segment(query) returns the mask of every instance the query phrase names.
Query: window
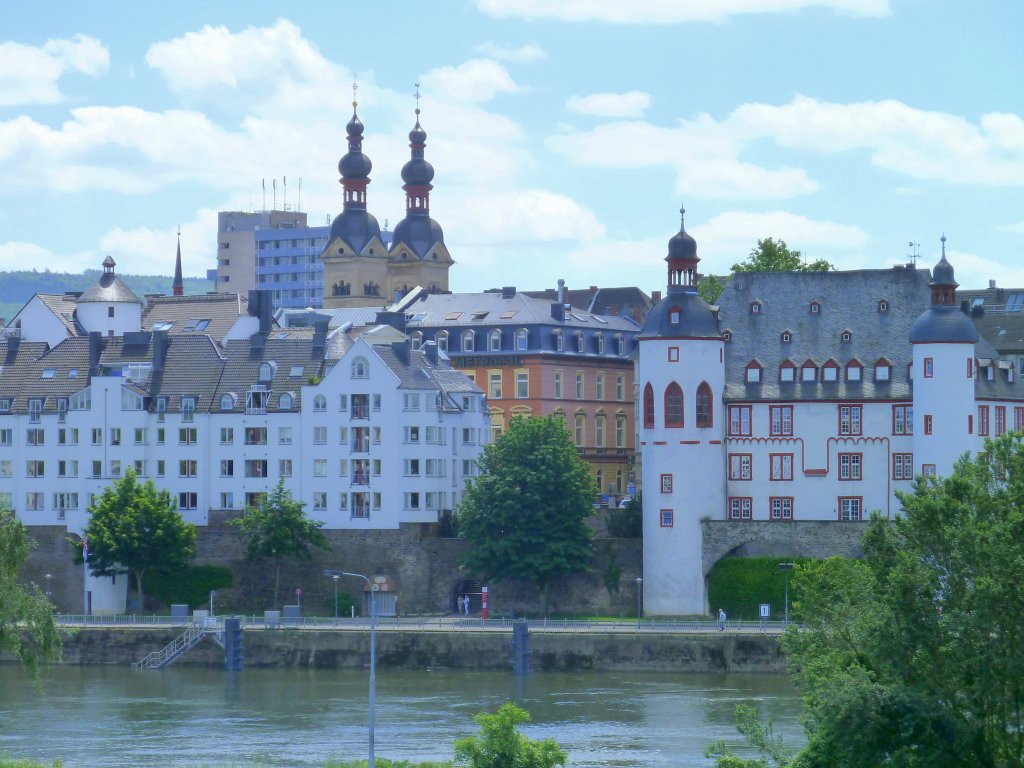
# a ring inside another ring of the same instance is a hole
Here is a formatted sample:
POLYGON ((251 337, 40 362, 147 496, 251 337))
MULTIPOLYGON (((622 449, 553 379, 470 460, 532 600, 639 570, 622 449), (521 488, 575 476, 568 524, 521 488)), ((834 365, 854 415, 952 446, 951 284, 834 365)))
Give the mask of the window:
POLYGON ((576 399, 580 400, 584 399, 584 374, 581 372, 577 372, 575 378, 576 399))
POLYGON ((283 393, 279 395, 278 406, 280 410, 291 410, 293 406, 293 396, 289 393, 283 393))
POLYGON ((585 353, 585 334, 581 331, 575 333, 577 352, 581 353, 585 353))
POLYGON ((233 502, 233 492, 220 492, 220 509, 232 509, 234 505, 233 502))
POLYGON ((977 418, 978 422, 978 429, 977 434, 984 437, 989 435, 989 406, 985 405, 979 405, 977 418))
POLYGON ((846 330, 841 333, 841 343, 847 343, 851 342, 852 338, 852 334, 850 330, 846 330))
POLYGON ((525 329, 521 329, 516 332, 516 351, 526 351, 528 347, 528 331, 525 329))
POLYGON ((674 347, 669 347, 667 352, 668 356, 668 362, 679 362, 679 347, 673 346, 674 347))
POLYGON ((164 477, 165 473, 165 460, 157 460, 157 467, 156 471, 157 477, 164 477))
POLYGON ((667 386, 665 393, 665 427, 674 428, 680 428, 684 426, 683 392, 679 385, 674 381, 667 386))
POLYGON ((696 428, 711 428, 713 425, 713 409, 712 392, 710 387, 706 382, 702 382, 697 388, 696 401, 696 428))
POLYGON ((838 365, 835 361, 830 359, 822 366, 822 378, 823 382, 836 382, 838 379, 838 365))
POLYGON ((791 361, 787 360, 780 365, 779 372, 779 381, 783 383, 790 383, 795 381, 795 366, 791 361))
POLYGON ((858 360, 851 360, 846 367, 846 380, 849 382, 856 382, 862 380, 862 366, 858 360))
POLYGON ((839 521, 860 521, 862 518, 862 497, 839 497, 838 501, 839 511, 839 521))
MULTIPOLYGON (((78 445, 78 428, 72 428, 68 429, 62 428, 58 430, 58 445, 78 445)), ((3 444, 1 440, 0 444, 3 444)))
POLYGON ((671 307, 669 313, 669 319, 671 324, 675 325, 680 322, 681 312, 678 307, 671 307))
POLYGON ((555 330, 553 333, 553 337, 554 347, 555 351, 561 352, 564 351, 564 333, 560 330, 555 330))
POLYGON ((193 427, 187 428, 179 428, 179 444, 184 445, 193 445, 197 443, 197 428, 193 427))
POLYGON ((327 510, 327 492, 321 491, 317 491, 313 493, 313 510, 327 510))
POLYGON ((926 478, 936 478, 936 468, 935 464, 922 464, 922 476, 926 478))
POLYGON ((595 399, 600 400, 605 400, 604 393, 605 377, 603 373, 599 373, 596 375, 595 388, 595 399))
POLYGON ((752 499, 748 497, 731 497, 729 500, 729 517, 733 520, 752 520, 752 499))
POLYGON ((28 460, 26 466, 26 476, 30 478, 44 477, 45 473, 45 462, 42 460, 28 460))
POLYGON ((45 439, 45 431, 40 428, 28 428, 26 435, 27 445, 32 446, 39 446, 44 445, 45 439))
POLYGON ((673 527, 674 523, 674 514, 672 509, 660 509, 660 527, 673 527))
POLYGON ((192 397, 183 397, 181 400, 181 404, 182 420, 186 422, 191 422, 194 418, 194 413, 196 405, 196 400, 192 397))
POLYGON ((891 372, 892 366, 886 359, 881 359, 875 363, 875 382, 888 382, 891 378, 891 372))
POLYGON ((880 313, 884 313, 888 311, 889 305, 886 300, 880 300, 878 304, 878 310, 880 313))
POLYGON ((817 369, 815 364, 813 361, 807 360, 803 365, 801 369, 801 381, 805 383, 814 383, 817 379, 817 369))
POLYGON ((757 384, 761 383, 762 375, 762 366, 757 361, 753 361, 748 364, 745 371, 746 377, 746 383, 757 384))
POLYGON ((145 445, 147 441, 147 430, 144 428, 134 428, 133 441, 135 445, 145 445))
POLYGON ((563 395, 563 373, 557 370, 554 374, 554 399, 562 399, 563 395))
POLYGON ((29 511, 40 511, 45 509, 44 493, 40 492, 26 492, 26 509, 29 511))
POLYGON ((421 494, 418 492, 408 492, 404 494, 404 509, 415 510, 420 509, 420 500, 421 494))
POLYGON ((492 400, 498 400, 502 398, 502 373, 499 371, 491 371, 488 376, 489 385, 488 390, 488 398, 492 400))
POLYGON ((462 335, 462 352, 473 352, 475 345, 475 332, 471 330, 467 330, 462 335))
POLYGON ((923 359, 923 374, 924 378, 932 378, 934 374, 934 365, 933 358, 929 357, 923 359))
MULTIPOLYGON (((353 418, 368 418, 368 403, 366 395, 353 395, 353 418), (357 413, 362 415, 358 417, 357 413)), ((403 393, 403 411, 420 411, 420 398, 419 393, 403 393)))
POLYGON ((233 460, 229 459, 224 459, 220 461, 220 477, 233 477, 233 460))
POLYGON ((782 454, 770 454, 770 479, 778 481, 791 481, 793 478, 793 462, 794 454, 790 453, 782 454))
POLYGON ((892 480, 913 480, 913 453, 894 453, 892 457, 892 480))
POLYGON ((793 497, 769 497, 770 520, 775 521, 791 521, 793 518, 793 497))
POLYGON ((368 365, 366 359, 361 357, 357 357, 352 361, 351 368, 351 378, 363 379, 368 377, 368 365))
POLYGON ((197 477, 198 471, 198 460, 190 459, 179 461, 179 477, 192 478, 197 477))
POLYGON ((660 477, 661 493, 668 494, 673 492, 673 474, 661 474, 660 477))
POLYGON ((404 443, 414 443, 418 444, 420 441, 420 430, 418 426, 408 426, 404 428, 404 443))
POLYGON ((752 458, 751 454, 729 454, 729 479, 736 481, 748 481, 752 479, 752 458))
POLYGON ((263 385, 254 385, 247 394, 246 407, 246 413, 252 415, 260 415, 266 413, 267 403, 269 394, 263 385))
POLYGON ((750 436, 751 432, 751 406, 747 405, 733 405, 729 407, 729 436, 750 436))
POLYGON ((598 414, 595 418, 595 446, 600 449, 605 447, 605 436, 606 416, 598 414))
POLYGON ((404 474, 407 476, 420 476, 420 463, 419 459, 405 459, 404 464, 404 474))
POLYGON ((820 314, 821 307, 820 303, 816 301, 812 301, 810 305, 810 313, 814 315, 820 314))
POLYGON ((268 462, 264 459, 245 459, 244 469, 245 477, 250 478, 262 478, 268 476, 268 462))
POLYGON ((313 476, 319 478, 327 477, 327 459, 313 459, 313 476))
POLYGON ((974 378, 974 360, 972 357, 968 357, 967 362, 967 378, 972 379, 974 378))
POLYGON ((1006 406, 995 406, 995 435, 999 436, 1005 433, 1006 429, 1006 406))
POLYGON ((448 343, 449 335, 447 331, 440 331, 436 334, 435 339, 438 349, 443 352, 447 353, 448 349, 448 343))
POLYGON ((115 478, 119 478, 121 475, 121 462, 118 460, 111 460, 109 465, 110 469, 110 477, 115 478))
POLYGON ((502 335, 500 330, 495 329, 490 332, 488 336, 488 347, 489 351, 500 351, 501 347, 502 335))
POLYGON ((220 403, 220 409, 224 411, 231 410, 235 407, 235 397, 231 394, 225 394, 221 396, 220 403))
POLYGON ((839 434, 845 436, 857 436, 862 434, 861 418, 862 416, 862 405, 839 405, 839 434))
POLYGON ((324 394, 317 394, 313 400, 313 408, 314 412, 325 412, 327 408, 327 400, 324 394))
POLYGON ((786 405, 784 406, 770 406, 770 436, 792 436, 793 432, 793 405, 786 405))
POLYGON ((615 446, 618 450, 624 448, 624 440, 626 425, 626 415, 617 415, 615 423, 615 446))
POLYGON ((198 497, 196 492, 180 492, 178 505, 179 509, 186 510, 194 510, 198 508, 198 497))
POLYGON ((1024 407, 1018 407, 1020 406, 1014 408, 1014 431, 1021 431, 1024 427, 1024 407))
POLYGON ((892 431, 893 435, 913 435, 913 407, 909 405, 895 405, 893 408, 892 422, 893 426, 892 431))
POLYGON ((581 413, 575 415, 574 422, 574 442, 577 447, 583 447, 585 438, 585 415, 581 413))
POLYGON ((839 480, 853 480, 857 481, 862 480, 862 454, 858 453, 838 453, 839 467, 839 480))
MULTIPOLYGON (((9 478, 13 476, 13 462, 10 460, 0 461, 0 477, 9 478)), ((66 468, 66 461, 58 461, 58 476, 62 477, 66 476, 65 470, 66 468)))
POLYGON ((279 445, 291 445, 293 441, 293 432, 292 427, 289 426, 285 427, 279 427, 278 432, 279 435, 278 440, 279 445))
POLYGON ((245 445, 267 445, 267 427, 245 427, 245 445))
POLYGON ((756 300, 750 304, 750 310, 752 314, 760 314, 761 310, 762 304, 759 300, 756 300))
POLYGON ((103 441, 103 432, 102 428, 92 428, 91 433, 91 437, 92 445, 102 445, 103 441))
POLYGON ((381 393, 374 393, 372 396, 372 410, 375 412, 381 412, 381 393))
POLYGON ((654 395, 652 385, 648 382, 645 386, 643 394, 643 425, 645 429, 652 429, 654 426, 654 395))
POLYGON ((327 445, 327 426, 315 426, 313 429, 313 443, 316 445, 327 445))
POLYGON ((59 517, 63 518, 63 511, 67 509, 78 510, 79 502, 79 494, 72 492, 59 492, 53 494, 53 508, 58 511, 59 517))
POLYGON ((781 342, 788 343, 792 341, 792 333, 788 330, 781 333, 781 342))
MULTIPOLYGON (((924 435, 931 435, 933 432, 933 419, 932 415, 925 415, 923 419, 924 435)), ((969 432, 971 431, 969 424, 969 432)), ((969 419, 970 422, 970 416, 969 419)))
POLYGON ((529 396, 529 373, 525 371, 518 371, 515 373, 516 383, 516 399, 527 399, 529 396))

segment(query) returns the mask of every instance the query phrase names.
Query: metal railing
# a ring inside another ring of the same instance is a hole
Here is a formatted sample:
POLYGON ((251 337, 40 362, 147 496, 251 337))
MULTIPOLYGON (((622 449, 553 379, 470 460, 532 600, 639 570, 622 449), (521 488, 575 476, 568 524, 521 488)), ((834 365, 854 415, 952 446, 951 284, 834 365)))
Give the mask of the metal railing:
POLYGON ((185 632, 163 648, 157 651, 151 652, 140 661, 132 664, 132 670, 151 669, 159 669, 171 664, 186 651, 198 644, 206 634, 217 631, 216 624, 203 623, 205 624, 194 623, 189 625, 185 632))

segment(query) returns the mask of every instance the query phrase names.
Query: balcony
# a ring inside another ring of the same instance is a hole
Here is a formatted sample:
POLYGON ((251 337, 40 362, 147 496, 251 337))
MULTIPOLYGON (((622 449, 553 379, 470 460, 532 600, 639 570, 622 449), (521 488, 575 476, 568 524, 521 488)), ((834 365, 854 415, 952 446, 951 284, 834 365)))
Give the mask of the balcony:
POLYGON ((370 477, 368 473, 353 473, 351 480, 352 485, 368 485, 370 481, 370 477))
POLYGON ((357 440, 353 442, 352 451, 354 453, 369 453, 370 447, 370 443, 368 439, 364 440, 357 440))
POLYGON ((362 419, 362 420, 369 419, 369 408, 364 405, 362 406, 353 406, 351 410, 351 420, 362 419))

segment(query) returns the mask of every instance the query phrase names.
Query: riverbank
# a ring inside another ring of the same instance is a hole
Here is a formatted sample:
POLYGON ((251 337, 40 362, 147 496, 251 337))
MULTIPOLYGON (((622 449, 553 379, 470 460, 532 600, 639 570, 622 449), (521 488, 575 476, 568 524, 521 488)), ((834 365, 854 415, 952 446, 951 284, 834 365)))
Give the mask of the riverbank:
MULTIPOLYGON (((777 636, 746 633, 689 634, 677 632, 534 632, 530 634, 531 668, 538 671, 665 671, 691 673, 784 673, 784 659, 777 636)), ((510 670, 512 661, 512 632, 462 630, 441 632, 390 627, 377 633, 377 663, 381 668, 428 669, 510 670)), ((243 634, 243 663, 246 668, 364 668, 368 663, 369 635, 367 631, 286 628, 266 630, 249 628, 243 634)), ((182 632, 180 628, 133 627, 129 628, 78 628, 64 640, 63 663, 67 665, 129 665, 169 643, 182 632)), ((209 637, 175 662, 177 666, 222 667, 224 651, 209 637)))

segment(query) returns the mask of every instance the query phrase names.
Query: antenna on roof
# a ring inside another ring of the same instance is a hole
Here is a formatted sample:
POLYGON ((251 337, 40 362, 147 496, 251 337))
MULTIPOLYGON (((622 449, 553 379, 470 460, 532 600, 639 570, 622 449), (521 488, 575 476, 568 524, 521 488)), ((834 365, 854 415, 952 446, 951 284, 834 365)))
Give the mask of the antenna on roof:
POLYGON ((266 193, 265 178, 261 178, 262 188, 262 210, 265 211, 266 209, 266 193))
POLYGON ((302 209, 301 206, 301 195, 302 179, 303 178, 299 177, 298 182, 298 201, 297 209, 300 213, 302 209))
POLYGON ((908 253, 908 257, 911 259, 911 263, 916 267, 916 262, 919 255, 919 250, 920 244, 911 240, 908 244, 908 248, 911 248, 910 253, 908 253))
POLYGON ((283 178, 283 210, 288 211, 287 194, 287 179, 285 175, 283 178))

